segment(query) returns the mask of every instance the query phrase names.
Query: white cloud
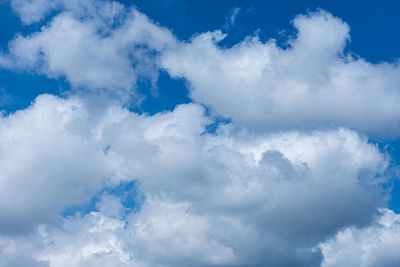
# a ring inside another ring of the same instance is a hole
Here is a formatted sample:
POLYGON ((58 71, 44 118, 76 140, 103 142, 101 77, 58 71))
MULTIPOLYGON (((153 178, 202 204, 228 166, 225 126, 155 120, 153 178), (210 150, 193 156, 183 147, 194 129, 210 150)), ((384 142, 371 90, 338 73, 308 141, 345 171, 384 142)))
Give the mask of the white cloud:
POLYGON ((111 19, 116 15, 124 11, 124 6, 118 2, 114 1, 100 0, 88 0, 84 1, 76 0, 10 0, 11 6, 24 24, 30 24, 39 22, 52 12, 57 13, 64 11, 72 12, 75 15, 79 17, 99 17, 111 19))
POLYGON ((232 119, 237 126, 243 126, 250 131, 275 131, 295 129, 302 130, 334 128, 340 126, 353 128, 370 134, 384 136, 398 136, 400 128, 399 116, 400 112, 399 99, 400 68, 397 63, 391 64, 385 63, 373 64, 344 52, 345 45, 349 40, 349 27, 346 23, 324 11, 320 11, 306 15, 299 15, 292 22, 297 31, 297 36, 289 41, 290 46, 286 49, 279 47, 273 39, 263 43, 255 36, 247 38, 231 48, 220 48, 217 43, 225 37, 218 31, 204 33, 196 36, 189 42, 180 44, 176 51, 167 51, 163 56, 163 65, 174 77, 185 77, 190 82, 192 99, 210 106, 217 114, 232 119))
POLYGON ((2 107, 8 104, 10 104, 14 102, 15 101, 13 96, 8 93, 4 88, 0 88, 0 107, 2 107))
POLYGON ((100 2, 96 1, 82 2, 72 1, 67 5, 67 9, 53 17, 49 24, 42 27, 40 31, 24 36, 19 35, 9 43, 9 53, 0 57, 0 64, 6 68, 28 70, 42 74, 52 78, 65 77, 74 88, 86 88, 97 91, 104 91, 116 95, 121 99, 126 101, 135 94, 134 90, 136 81, 140 76, 150 79, 154 88, 158 77, 158 68, 157 57, 160 51, 175 45, 175 40, 172 34, 166 29, 158 26, 152 22, 144 15, 133 9, 128 9, 116 2, 100 2))
POLYGON ((63 1, 57 0, 53 1, 45 0, 13 0, 9 2, 11 2, 11 6, 21 19, 24 24, 29 24, 40 21, 44 16, 52 10, 58 7, 63 1))
POLYGON ((216 228, 212 221, 212 217, 197 215, 190 211, 191 206, 187 203, 169 203, 168 201, 149 198, 141 211, 138 215, 133 215, 129 222, 132 226, 131 230, 133 247, 131 250, 138 258, 153 264, 155 263, 164 264, 169 266, 206 265, 214 265, 234 262, 234 257, 232 249, 222 244, 217 231, 222 231, 216 228))
MULTIPOLYGON (((208 217, 191 214, 187 203, 171 203, 149 198, 139 214, 134 214, 126 221, 116 218, 107 217, 103 213, 95 212, 82 216, 69 217, 65 219, 61 228, 41 227, 36 234, 18 241, 26 243, 22 248, 30 246, 30 250, 25 257, 34 257, 40 262, 47 263, 51 266, 102 266, 182 266, 202 264, 218 264, 232 262, 234 254, 230 248, 223 245, 210 234, 213 229, 208 217)), ((11 254, 10 251, 20 243, 7 241, 3 238, 2 242, 4 247, 2 257, 6 253, 11 254)))
POLYGON ((217 43, 225 37, 218 31, 197 35, 189 43, 178 43, 170 31, 157 25, 134 9, 127 9, 117 2, 99 1, 43 1, 13 0, 13 6, 25 24, 38 22, 50 11, 56 12, 52 19, 37 32, 27 36, 17 36, 9 45, 9 53, 0 55, 0 64, 5 68, 25 69, 52 77, 66 77, 74 88, 108 92, 126 100, 133 94, 136 79, 143 75, 156 82, 160 62, 174 76, 185 77, 190 81, 192 98, 211 107, 218 114, 232 119, 232 123, 219 125, 215 133, 208 133, 205 128, 212 120, 202 105, 193 103, 177 106, 173 111, 148 115, 131 112, 120 103, 100 97, 101 101, 75 96, 64 98, 48 95, 39 96, 28 109, 0 117, 0 265, 11 266, 232 266, 320 266, 323 257, 325 266, 340 264, 350 250, 355 250, 351 258, 355 263, 383 265, 398 261, 392 249, 398 244, 389 235, 396 235, 398 216, 386 210, 380 222, 369 225, 387 199, 387 172, 390 159, 364 136, 341 126, 380 135, 398 135, 399 98, 398 94, 399 70, 395 64, 373 64, 344 54, 343 50, 349 39, 349 26, 340 20, 323 11, 296 17, 293 23, 298 32, 287 49, 280 48, 271 40, 265 43, 252 36, 232 48, 218 48, 217 43), (64 218, 60 214, 65 208, 86 203, 102 189, 138 179, 138 193, 146 198, 137 213, 126 210, 118 196, 106 192, 95 205, 96 211, 64 218))
POLYGON ((376 222, 365 228, 359 228, 353 227, 342 230, 332 239, 320 245, 325 258, 322 266, 326 267, 333 266, 337 267, 354 266, 366 267, 391 266, 399 266, 400 262, 400 257, 398 250, 400 243, 400 215, 396 214, 388 209, 381 209, 381 215, 376 222))
MULTIPOLYGON (((23 229, 38 229, 48 229, 48 234, 22 239, 32 250, 27 249, 26 258, 52 262, 52 266, 90 266, 97 261, 109 262, 111 266, 123 266, 131 261, 150 265, 185 266, 189 263, 202 265, 246 263, 280 265, 285 264, 301 266, 318 265, 322 255, 313 249, 317 244, 343 227, 354 225, 363 226, 369 223, 379 206, 384 205, 381 184, 386 182, 384 175, 389 160, 376 147, 352 131, 344 129, 307 134, 296 132, 254 136, 230 131, 231 125, 220 126, 215 135, 204 133, 205 125, 210 121, 199 104, 179 105, 174 111, 149 116, 132 113, 116 104, 94 108, 85 100, 76 98, 66 99, 45 95, 39 97, 31 107, 1 119, 1 190, 0 213, 8 216, 2 222, 3 233, 19 232, 23 229), (124 219, 121 212, 122 207, 118 200, 105 194, 97 206, 100 212, 68 219, 60 229, 60 221, 48 220, 56 217, 64 207, 82 204, 97 190, 104 186, 111 186, 134 179, 140 179, 140 192, 148 198, 140 211, 124 219)), ((9 249, 5 246, 1 253, 9 249)))
POLYGON ((223 27, 227 29, 228 29, 234 25, 237 17, 240 13, 241 12, 241 8, 237 7, 230 9, 229 15, 226 17, 226 21, 223 27))
POLYGON ((123 109, 118 104, 113 104, 106 110, 92 109, 89 103, 77 98, 63 99, 49 95, 42 95, 37 98, 31 107, 0 118, 0 193, 1 233, 28 231, 34 226, 41 223, 54 223, 55 218, 62 209, 68 206, 81 204, 89 199, 100 187, 117 185, 120 180, 131 181, 138 178, 150 166, 145 163, 158 154, 159 139, 154 142, 147 141, 157 138, 160 134, 167 140, 182 137, 190 138, 201 132, 207 119, 202 117, 203 111, 198 105, 189 105, 178 107, 174 113, 159 114, 153 117, 140 116, 123 109), (123 119, 125 123, 114 132, 113 121, 123 119), (156 132, 155 129, 161 129, 161 133, 156 132))
POLYGON ((0 221, 1 231, 7 233, 29 231, 32 225, 43 222, 54 221, 57 213, 67 205, 78 204, 89 199, 96 189, 100 188, 103 179, 112 174, 110 166, 101 150, 94 148, 91 141, 80 135, 75 126, 88 115, 82 109, 82 103, 76 99, 66 101, 47 95, 39 96, 33 106, 0 119, 0 178, 0 213, 3 217, 0 221))

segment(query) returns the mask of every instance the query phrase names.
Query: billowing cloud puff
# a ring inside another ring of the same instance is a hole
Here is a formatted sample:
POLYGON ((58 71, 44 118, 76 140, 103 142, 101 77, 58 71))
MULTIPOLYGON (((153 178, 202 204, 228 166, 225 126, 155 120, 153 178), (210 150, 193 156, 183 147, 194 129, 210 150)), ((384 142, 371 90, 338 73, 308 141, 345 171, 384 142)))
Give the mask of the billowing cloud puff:
POLYGON ((161 27, 136 10, 111 1, 12 0, 12 6, 25 24, 40 22, 48 13, 52 16, 38 31, 25 36, 19 35, 9 43, 8 52, 0 55, 0 65, 5 68, 31 71, 52 78, 65 77, 75 90, 65 98, 49 95, 38 96, 31 106, 0 117, 0 266, 321 266, 341 266, 350 262, 363 266, 396 265, 400 261, 395 252, 398 215, 382 208, 390 196, 390 158, 364 135, 398 136, 400 111, 398 89, 400 73, 397 64, 372 64, 343 51, 350 38, 348 25, 324 11, 297 16, 292 23, 297 31, 284 49, 273 40, 262 42, 254 35, 228 49, 217 45, 225 37, 219 30, 196 35, 188 42, 179 42, 168 29, 161 27), (136 80, 144 75, 155 84, 161 67, 175 77, 184 77, 189 81, 193 103, 175 106, 174 110, 151 115, 134 113, 122 104, 133 96, 136 80), (134 209, 124 204, 124 193, 114 189, 125 183, 134 184, 137 197, 134 209), (216 123, 214 114, 232 119, 230 123, 216 123), (80 89, 91 90, 92 95, 76 94, 80 89), (215 131, 209 131, 209 124, 217 125, 215 131), (88 211, 81 207, 94 206, 88 211))
MULTIPOLYGON (((174 77, 184 77, 190 82, 192 99, 205 104, 219 115, 233 120, 236 126, 257 132, 291 130, 333 129, 337 127, 348 127, 376 136, 393 137, 399 134, 399 81, 400 73, 397 63, 391 64, 386 63, 372 64, 343 50, 350 38, 348 25, 324 11, 297 16, 292 22, 298 34, 289 40, 287 48, 280 48, 273 39, 263 43, 255 35, 230 48, 222 48, 217 45, 225 36, 219 31, 209 32, 195 36, 189 43, 178 43, 170 31, 153 23, 144 15, 133 9, 128 9, 116 2, 91 1, 85 4, 76 2, 60 1, 63 12, 57 14, 47 26, 42 27, 41 31, 27 36, 17 36, 9 45, 9 53, 0 57, 0 64, 6 68, 30 69, 50 77, 65 77, 76 88, 87 88, 98 91, 105 91, 127 102, 135 93, 134 87, 138 77, 147 77, 151 82, 154 90, 161 65, 174 77)), ((24 19, 21 9, 15 0, 13 5, 24 19)), ((32 5, 42 6, 41 1, 32 1, 32 5)), ((44 1, 50 9, 50 4, 44 1)))
POLYGON ((292 21, 297 32, 296 36, 289 40, 288 48, 280 48, 273 39, 262 43, 257 36, 250 37, 230 48, 219 47, 218 43, 226 36, 219 31, 209 32, 195 36, 189 43, 181 43, 178 49, 166 52, 163 57, 163 65, 174 77, 185 77, 191 83, 191 96, 194 100, 210 106, 217 114, 232 119, 238 125, 254 131, 270 131, 298 129, 306 130, 318 128, 334 128, 340 126, 352 128, 375 135, 398 136, 400 131, 400 104, 400 69, 397 63, 391 64, 385 63, 373 64, 343 51, 349 39, 349 28, 347 24, 323 10, 306 15, 299 15, 292 21))
POLYGON ((81 17, 85 17, 89 16, 94 17, 98 15, 102 15, 106 17, 112 18, 116 13, 124 11, 124 6, 118 2, 102 0, 88 0, 84 1, 74 0, 11 0, 11 6, 24 24, 30 24, 39 22, 52 11, 60 12, 65 11, 71 12, 81 17))
MULTIPOLYGON (((384 204, 382 186, 388 181, 383 177, 389 161, 376 147, 354 132, 345 129, 307 134, 296 132, 254 136, 232 132, 231 125, 221 125, 215 134, 205 133, 205 126, 211 121, 204 114, 204 109, 196 104, 180 105, 174 111, 149 116, 135 114, 114 103, 105 108, 94 108, 82 99, 63 99, 49 95, 39 96, 31 108, 3 117, 0 143, 2 159, 1 214, 7 214, 6 220, 2 220, 2 230, 11 233, 42 225, 51 232, 46 236, 40 231, 25 243, 56 239, 56 246, 45 243, 35 247, 39 250, 27 256, 39 261, 48 261, 54 266, 61 266, 66 258, 76 259, 76 266, 87 266, 86 259, 117 258, 122 262, 143 262, 150 265, 185 266, 189 263, 204 265, 239 263, 272 264, 318 265, 322 256, 315 246, 341 228, 352 225, 364 226, 372 220, 377 208, 384 204), (70 229, 58 228, 62 221, 54 219, 65 207, 82 204, 103 186, 116 186, 122 181, 140 180, 139 190, 145 197, 144 206, 136 213, 132 212, 124 219, 120 213, 121 205, 109 197, 97 206, 100 212, 64 220, 70 229), (73 235, 81 236, 83 244, 78 245, 73 235), (95 231, 91 227, 101 227, 95 231)), ((3 255, 9 251, 8 245, 3 248, 3 255)))
POLYGON ((354 266, 366 267, 389 266, 399 266, 400 258, 398 251, 400 244, 400 215, 396 214, 390 210, 382 208, 380 217, 370 226, 362 228, 351 227, 339 232, 335 237, 327 242, 320 245, 325 258, 322 266, 326 267, 333 266, 337 267, 354 266))
MULTIPOLYGON (((158 77, 157 56, 159 52, 175 44, 175 39, 169 31, 154 24, 144 15, 133 9, 127 9, 122 5, 116 2, 103 2, 91 1, 86 4, 74 1, 67 3, 69 8, 58 14, 52 19, 48 25, 42 27, 40 31, 27 36, 18 35, 9 45, 9 54, 0 57, 0 65, 12 69, 27 69, 52 78, 64 77, 76 88, 87 88, 91 90, 104 91, 116 95, 121 99, 126 101, 135 94, 134 87, 139 76, 150 79, 154 87, 158 77)), ((37 4, 42 3, 34 1, 30 4, 37 4)))
MULTIPOLYGON (((116 217, 109 217, 99 212, 92 212, 84 216, 76 216, 65 219, 61 228, 41 227, 39 231, 28 239, 23 240, 29 248, 25 258, 30 259, 35 258, 45 266, 94 266, 153 266, 157 265, 168 266, 179 266, 213 264, 217 265, 234 261, 232 249, 224 246, 218 239, 209 234, 213 229, 208 217, 193 215, 188 210, 190 206, 186 203, 171 203, 149 198, 139 215, 132 215, 126 220, 116 217)), ((0 241, 4 248, 2 256, 7 256, 10 260, 14 260, 12 251, 14 246, 19 245, 17 241, 13 243, 4 239, 0 241)))
MULTIPOLYGON (((0 174, 0 212, 2 216, 0 223, 1 232, 19 232, 23 230, 30 230, 31 226, 50 221, 54 221, 55 217, 66 206, 77 205, 89 200, 92 195, 103 186, 112 186, 118 184, 120 180, 130 181, 137 178, 140 173, 140 169, 136 170, 135 161, 138 167, 142 164, 137 159, 146 161, 157 153, 157 147, 145 139, 153 137, 154 133, 145 133, 150 128, 159 128, 160 123, 172 129, 165 129, 164 135, 175 128, 179 131, 187 120, 199 124, 198 129, 202 129, 202 118, 199 123, 196 118, 202 115, 202 109, 195 105, 188 105, 177 108, 175 113, 162 115, 151 118, 140 116, 114 105, 105 111, 104 117, 94 111, 88 110, 88 104, 76 98, 65 100, 49 95, 42 95, 37 98, 32 106, 0 119, 0 160, 1 169, 0 174), (112 133, 104 138, 101 133, 110 127, 113 120, 126 117, 126 126, 130 127, 128 131, 118 128, 125 134, 115 137, 119 140, 112 140, 112 133), (124 148, 129 156, 125 156, 122 150, 118 156, 110 150, 110 145, 114 148, 124 148), (127 141, 127 143, 118 143, 122 141, 127 141), (131 168, 126 172, 127 166, 131 168)), ((188 133, 196 131, 196 128, 187 128, 188 133)), ((191 127, 189 122, 185 127, 191 127)))
POLYGON ((12 0, 11 3, 12 7, 21 19, 24 24, 29 24, 40 21, 47 13, 56 8, 60 5, 63 1, 54 0, 56 1, 43 0, 37 0, 33 1, 25 0, 12 0))
POLYGON ((92 148, 88 140, 73 132, 72 126, 88 114, 77 112, 83 104, 78 100, 63 101, 51 96, 41 96, 36 100, 35 104, 31 107, 0 119, 0 167, 0 212, 2 216, 0 223, 1 232, 12 232, 26 230, 30 230, 30 226, 48 221, 54 220, 57 212, 66 205, 78 204, 88 199, 101 184, 101 178, 105 178, 111 174, 103 153, 92 148))

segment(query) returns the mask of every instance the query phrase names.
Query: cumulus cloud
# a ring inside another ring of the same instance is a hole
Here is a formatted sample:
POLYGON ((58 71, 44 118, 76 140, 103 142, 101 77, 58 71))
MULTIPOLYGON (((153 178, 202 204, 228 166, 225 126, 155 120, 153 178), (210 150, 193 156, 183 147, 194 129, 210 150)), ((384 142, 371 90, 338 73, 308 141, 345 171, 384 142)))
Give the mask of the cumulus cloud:
POLYGON ((398 248, 400 244, 400 215, 396 214, 392 211, 387 209, 382 209, 381 214, 374 223, 367 227, 363 228, 352 227, 341 231, 332 239, 320 245, 325 258, 322 266, 326 267, 331 266, 358 266, 362 267, 385 266, 398 266, 400 261, 400 256, 398 252, 398 248))
POLYGON ((11 2, 11 6, 21 19, 22 23, 29 24, 40 21, 47 13, 54 9, 58 7, 62 1, 37 0, 31 1, 33 0, 13 0, 9 2, 11 2))
MULTIPOLYGON (((9 52, 0 56, 0 65, 6 68, 28 70, 45 75, 51 78, 65 77, 73 87, 107 92, 116 95, 121 99, 126 101, 135 94, 134 89, 138 77, 144 77, 150 80, 154 88, 158 77, 158 69, 157 56, 159 52, 175 44, 175 40, 172 34, 166 29, 158 26, 152 22, 144 15, 134 9, 128 9, 116 2, 92 1, 87 2, 77 1, 66 1, 67 8, 53 17, 49 24, 42 27, 40 31, 25 36, 19 35, 9 43, 9 52)), ((30 1, 28 7, 23 0, 22 7, 27 8, 32 4, 41 6, 41 1, 30 1)))
MULTIPOLYGON (((210 232, 212 228, 208 217, 199 216, 189 213, 189 203, 171 203, 149 198, 139 214, 132 214, 126 221, 119 218, 109 217, 100 212, 92 212, 86 215, 70 217, 65 219, 61 228, 41 227, 35 235, 20 241, 31 245, 28 256, 37 258, 38 262, 52 266, 148 266, 179 266, 213 264, 218 264, 230 262, 234 259, 232 250, 219 242, 210 232), (36 243, 36 247, 31 246, 36 243)), ((3 238, 4 248, 3 255, 10 252, 15 244, 7 243, 3 238)))
MULTIPOLYGON (((204 108, 197 104, 180 105, 172 112, 160 113, 153 116, 138 115, 116 104, 94 109, 84 100, 76 98, 66 99, 45 95, 39 97, 30 108, 4 117, 1 122, 2 188, 1 214, 7 215, 2 222, 3 233, 20 232, 24 229, 48 229, 48 235, 39 234, 22 242, 38 242, 42 244, 28 256, 39 262, 51 262, 50 266, 62 266, 67 263, 76 266, 90 266, 89 261, 111 261, 110 266, 123 266, 131 261, 151 265, 184 266, 188 263, 202 265, 227 264, 295 264, 299 266, 319 265, 321 253, 313 247, 343 227, 353 225, 364 226, 372 220, 377 208, 384 204, 382 186, 388 182, 384 176, 389 159, 365 138, 352 131, 344 129, 306 134, 298 132, 254 136, 231 131, 232 125, 221 125, 215 134, 205 132, 205 126, 211 121, 204 113, 204 108), (113 186, 134 179, 140 180, 139 191, 147 197, 141 209, 125 218, 120 201, 106 194, 96 206, 100 212, 66 219, 64 224, 72 228, 64 229, 60 220, 51 220, 66 207, 87 202, 91 195, 105 185, 113 186), (75 235, 83 242, 77 243, 75 235)), ((8 245, 3 247, 3 254, 8 251, 8 245)))
MULTIPOLYGON (((348 24, 324 11, 297 16, 292 23, 298 32, 289 42, 288 48, 281 48, 272 40, 264 42, 253 36, 230 48, 220 48, 217 43, 225 37, 220 31, 198 34, 190 42, 178 42, 168 29, 160 27, 138 11, 110 1, 76 1, 12 0, 13 7, 25 24, 40 22, 48 13, 52 16, 39 31, 25 36, 19 35, 9 43, 8 53, 0 55, 0 65, 6 68, 28 70, 53 78, 65 77, 75 89, 90 89, 95 95, 106 90, 107 96, 89 97, 71 94, 63 98, 51 95, 38 96, 31 107, 0 117, 0 266, 248 266, 340 266, 349 253, 355 265, 375 266, 399 262, 392 249, 398 243, 388 237, 397 235, 398 215, 383 209, 389 197, 389 157, 368 140, 366 133, 382 136, 398 135, 398 99, 399 70, 396 64, 372 64, 344 52, 350 37, 348 24), (154 82, 161 67, 175 77, 185 77, 190 83, 192 100, 201 102, 179 105, 172 111, 151 115, 134 113, 109 94, 116 94, 123 101, 133 96, 136 79, 144 75, 154 82), (125 207, 117 192, 103 190, 133 181, 138 185, 135 189, 143 199, 134 210, 125 207), (232 119, 231 123, 220 123, 212 133, 206 127, 215 121, 202 104, 217 114, 232 119), (91 212, 62 215, 65 209, 83 206, 99 196, 91 212), (381 213, 380 221, 373 221, 381 213)), ((239 11, 232 10, 231 25, 239 11)))
POLYGON ((88 199, 101 184, 102 178, 105 178, 111 174, 108 164, 103 153, 93 148, 88 139, 70 131, 78 121, 85 117, 86 113, 80 113, 82 103, 78 100, 63 101, 54 97, 45 95, 38 98, 33 106, 0 119, 1 139, 0 149, 1 153, 0 160, 1 171, 0 188, 0 212, 2 216, 0 223, 1 232, 9 233, 30 230, 30 226, 35 224, 53 220, 59 210, 66 205, 77 204, 88 199))
POLYGON ((88 104, 77 98, 63 99, 49 95, 42 95, 37 98, 31 107, 0 118, 0 151, 1 181, 0 194, 1 232, 8 233, 25 231, 38 224, 52 222, 60 211, 65 207, 80 204, 89 200, 92 195, 103 186, 117 185, 120 180, 133 181, 147 166, 140 167, 142 161, 146 162, 156 151, 157 147, 147 140, 158 134, 150 128, 161 129, 160 123, 168 128, 162 133, 166 139, 169 131, 173 139, 175 131, 181 134, 195 132, 202 129, 202 122, 207 120, 200 118, 198 129, 186 128, 192 125, 186 121, 197 123, 196 118, 202 115, 202 109, 195 105, 180 106, 173 114, 163 114, 150 118, 131 113, 117 105, 112 105, 102 113, 97 114, 98 109, 90 110, 88 104), (122 127, 103 136, 103 132, 110 131, 113 121, 126 118, 124 127, 129 127, 126 134, 122 127), (114 148, 122 150, 117 154, 113 152, 114 148), (124 135, 113 136, 121 130, 124 135))
POLYGON ((84 1, 74 0, 10 0, 11 6, 24 24, 30 24, 39 22, 52 12, 59 13, 57 12, 69 11, 81 17, 100 15, 113 17, 117 12, 123 12, 124 6, 118 2, 114 1, 98 0, 88 0, 84 1))
POLYGON ((236 124, 252 131, 274 131, 296 129, 306 130, 320 128, 350 127, 370 134, 384 136, 399 136, 399 89, 400 69, 397 63, 391 64, 386 63, 372 64, 358 57, 344 52, 345 47, 350 38, 348 24, 324 11, 318 11, 304 15, 299 15, 292 22, 297 32, 296 36, 290 39, 287 48, 282 48, 272 39, 266 42, 260 41, 257 36, 251 36, 230 48, 222 48, 217 44, 226 36, 219 31, 207 32, 196 36, 189 42, 181 43, 175 51, 168 51, 163 56, 163 65, 174 77, 184 77, 190 82, 192 99, 207 105, 220 115, 232 119, 236 124))

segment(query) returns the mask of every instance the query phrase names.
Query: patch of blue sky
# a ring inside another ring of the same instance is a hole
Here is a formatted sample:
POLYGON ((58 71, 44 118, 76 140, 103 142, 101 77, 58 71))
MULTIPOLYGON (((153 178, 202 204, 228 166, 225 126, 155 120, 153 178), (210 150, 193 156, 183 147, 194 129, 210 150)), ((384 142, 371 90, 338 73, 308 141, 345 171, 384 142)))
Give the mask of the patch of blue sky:
POLYGON ((121 182, 118 186, 114 187, 105 187, 100 190, 87 202, 81 205, 72 206, 65 208, 62 212, 62 216, 65 217, 73 216, 76 214, 80 214, 82 215, 87 214, 93 211, 98 211, 98 207, 97 205, 100 201, 103 195, 109 195, 117 197, 120 201, 124 208, 124 212, 123 216, 133 213, 139 212, 141 207, 145 200, 144 196, 140 194, 139 188, 140 184, 139 180, 135 180, 130 182, 121 182))
POLYGON ((98 207, 97 205, 100 201, 103 195, 109 195, 117 197, 121 202, 121 203, 124 208, 124 212, 123 216, 133 213, 139 212, 141 207, 145 200, 144 196, 140 194, 139 188, 141 183, 137 180, 129 182, 121 182, 118 186, 114 187, 104 187, 100 190, 87 202, 81 205, 71 206, 64 209, 61 214, 65 217, 73 216, 77 214, 85 215, 93 211, 98 211, 98 207))
POLYGON ((38 95, 46 93, 62 96, 64 92, 70 89, 70 85, 61 77, 57 79, 50 79, 40 75, 36 75, 22 71, 11 71, 0 68, 0 88, 13 100, 0 103, 1 110, 6 114, 28 107, 31 103, 38 95))
POLYGON ((161 70, 159 73, 159 77, 155 88, 151 89, 152 84, 150 80, 143 77, 139 79, 136 85, 136 90, 143 98, 140 103, 131 107, 131 110, 141 114, 145 113, 151 115, 159 112, 166 111, 172 111, 177 105, 182 104, 190 103, 189 92, 188 86, 186 80, 182 79, 174 79, 169 76, 166 72, 161 70))
POLYGON ((376 143, 381 151, 382 152, 387 154, 391 159, 389 170, 391 170, 393 178, 393 182, 391 183, 391 187, 389 188, 391 197, 388 203, 388 208, 393 209, 396 213, 400 213, 400 168, 399 170, 400 162, 400 140, 380 141, 375 141, 371 140, 372 143, 376 143))
MULTIPOLYGON (((48 93, 58 95, 62 95, 62 93, 70 89, 70 85, 62 77, 55 79, 51 79, 44 76, 24 71, 17 71, 0 68, 0 88, 2 89, 2 93, 8 96, 6 101, 0 97, 0 108, 4 115, 14 111, 28 107, 31 103, 39 94, 48 93)), ((13 12, 8 1, 5 5, 0 3, 0 15, 2 22, 0 25, 0 52, 6 53, 8 49, 8 44, 17 34, 26 35, 39 30, 43 23, 33 24, 28 26, 22 25, 20 20, 13 12)))

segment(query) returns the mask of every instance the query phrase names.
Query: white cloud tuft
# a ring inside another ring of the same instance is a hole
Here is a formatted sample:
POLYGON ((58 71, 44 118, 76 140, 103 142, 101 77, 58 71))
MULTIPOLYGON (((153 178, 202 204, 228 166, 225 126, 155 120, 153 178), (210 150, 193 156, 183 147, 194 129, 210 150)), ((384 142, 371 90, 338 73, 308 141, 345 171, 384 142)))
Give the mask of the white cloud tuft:
MULTIPOLYGON (((395 266, 399 261, 395 249, 399 216, 382 208, 386 204, 391 177, 387 175, 390 159, 363 135, 399 136, 399 69, 397 64, 372 64, 344 52, 350 38, 348 25, 324 11, 297 16, 292 23, 298 32, 283 49, 273 40, 262 42, 256 37, 250 37, 230 48, 222 48, 217 45, 225 36, 218 30, 197 35, 189 42, 178 42, 169 29, 161 27, 139 12, 112 1, 76 1, 12 0, 12 6, 25 24, 40 22, 48 13, 52 16, 39 31, 26 36, 19 35, 9 43, 8 53, 0 55, 0 65, 5 68, 32 71, 52 78, 65 77, 75 90, 86 89, 103 96, 70 95, 69 99, 41 94, 28 108, 0 117, 0 266, 320 266, 337 266, 349 264, 364 266, 395 266), (135 82, 143 75, 155 83, 161 66, 175 77, 185 77, 190 82, 192 99, 210 107, 212 112, 232 119, 231 123, 217 125, 214 133, 207 132, 207 125, 215 122, 202 105, 195 103, 179 105, 172 111, 149 115, 132 112, 109 95, 114 93, 124 102, 134 95, 135 82), (123 195, 111 189, 133 181, 141 201, 133 210, 124 206, 123 195), (94 210, 85 214, 62 215, 65 209, 93 204, 94 210), (376 223, 374 219, 379 212, 383 214, 376 223)), ((239 9, 233 9, 229 22, 233 24, 239 9)))
POLYGON ((381 215, 376 222, 364 228, 359 228, 353 227, 342 230, 332 239, 320 245, 325 258, 322 266, 326 267, 333 266, 337 267, 354 266, 366 267, 391 266, 399 266, 400 258, 398 251, 400 244, 400 215, 396 214, 392 211, 387 209, 381 209, 381 215))
POLYGON ((230 27, 234 26, 237 16, 240 14, 241 10, 241 8, 237 7, 230 9, 229 15, 226 17, 226 21, 223 27, 227 29, 232 28, 230 27))
MULTIPOLYGON (((28 109, 3 117, 0 123, 1 130, 0 147, 2 157, 0 214, 8 214, 1 222, 3 233, 20 233, 44 224, 50 233, 22 241, 29 246, 30 242, 44 243, 28 257, 38 260, 54 262, 52 266, 64 266, 69 258, 68 266, 90 266, 88 260, 116 260, 122 266, 132 260, 150 265, 187 266, 188 262, 200 265, 210 265, 219 263, 292 264, 308 266, 320 262, 321 255, 312 248, 343 227, 354 225, 364 226, 369 223, 376 211, 384 202, 381 185, 387 182, 383 177, 389 161, 376 147, 352 131, 344 129, 306 134, 296 132, 254 136, 229 132, 230 125, 220 126, 215 135, 204 133, 205 125, 210 121, 199 104, 179 105, 174 111, 150 116, 138 115, 112 103, 108 108, 92 109, 82 98, 62 99, 48 95, 39 97, 28 109), (71 228, 58 230, 61 222, 57 217, 64 207, 86 203, 91 195, 105 185, 112 186, 139 178, 139 191, 147 197, 143 207, 125 221, 121 204, 115 197, 104 195, 96 206, 101 212, 64 221, 71 228), (83 243, 77 243, 76 234, 83 243), (285 249, 284 257, 279 248, 285 249), (130 225, 126 230, 125 223, 130 225)), ((6 245, 1 254, 8 252, 6 245)))
POLYGON ((6 68, 30 70, 47 76, 51 78, 65 77, 74 88, 86 88, 97 91, 104 91, 116 95, 125 102, 135 94, 134 90, 137 78, 141 76, 150 79, 154 88, 158 77, 158 68, 157 58, 160 51, 175 45, 175 39, 169 30, 158 26, 152 22, 144 15, 134 9, 128 9, 116 2, 78 2, 74 1, 68 4, 69 8, 53 17, 49 24, 42 27, 40 31, 27 36, 19 35, 9 43, 9 53, 0 56, 0 66, 6 68))
POLYGON ((297 36, 289 41, 290 46, 285 49, 278 46, 274 39, 263 43, 256 37, 249 37, 231 48, 220 48, 217 44, 224 36, 218 31, 200 34, 187 43, 181 43, 176 50, 166 52, 163 56, 163 65, 174 77, 184 77, 190 82, 192 99, 205 104, 213 109, 217 114, 232 119, 235 124, 252 131, 275 131, 295 129, 309 130, 319 128, 333 128, 341 126, 353 128, 370 134, 382 136, 398 136, 400 132, 400 115, 399 96, 400 69, 397 64, 372 64, 360 58, 356 58, 344 52, 345 46, 349 39, 349 28, 347 24, 323 10, 305 15, 299 15, 294 19, 293 24, 297 31, 297 36))

